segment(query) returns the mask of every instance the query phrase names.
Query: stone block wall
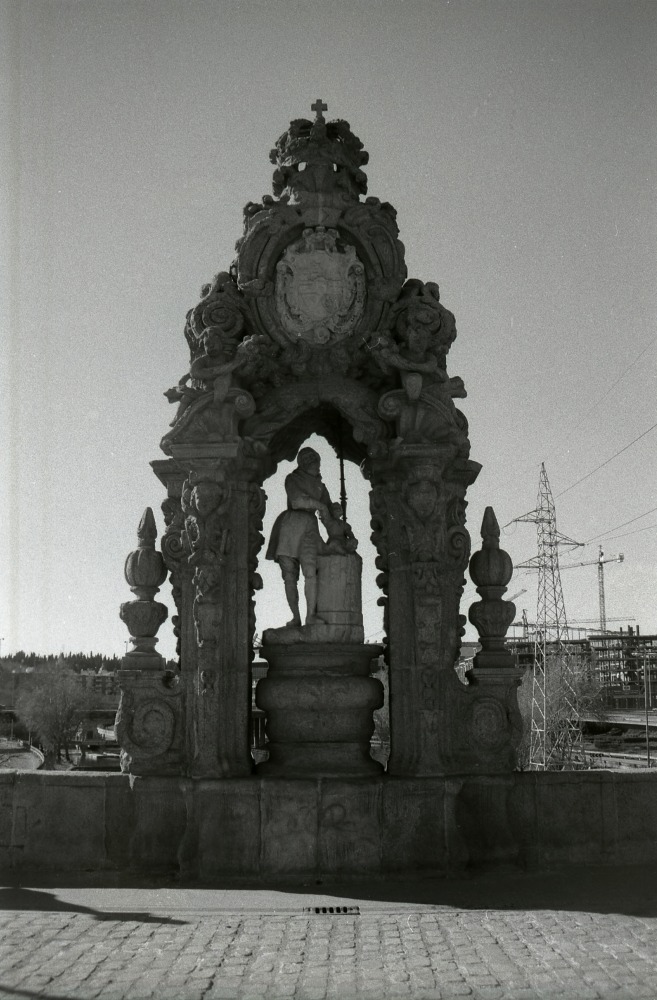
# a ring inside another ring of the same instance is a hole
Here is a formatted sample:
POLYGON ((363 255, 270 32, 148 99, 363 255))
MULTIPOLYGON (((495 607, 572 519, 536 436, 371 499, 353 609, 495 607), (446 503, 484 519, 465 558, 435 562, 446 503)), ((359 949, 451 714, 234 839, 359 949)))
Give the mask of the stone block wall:
POLYGON ((118 773, 0 772, 0 867, 6 871, 99 871, 178 872, 189 878, 374 877, 448 873, 466 867, 514 863, 529 868, 582 864, 625 864, 657 861, 657 772, 624 773, 599 771, 518 774, 456 778, 268 779, 195 780, 174 778, 132 778, 118 773))

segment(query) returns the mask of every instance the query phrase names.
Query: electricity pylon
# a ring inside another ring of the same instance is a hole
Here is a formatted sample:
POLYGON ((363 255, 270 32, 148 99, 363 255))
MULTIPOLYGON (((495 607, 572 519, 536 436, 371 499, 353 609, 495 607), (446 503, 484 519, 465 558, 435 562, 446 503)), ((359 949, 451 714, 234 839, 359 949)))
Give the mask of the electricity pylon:
POLYGON ((568 644, 569 635, 560 574, 558 548, 570 548, 583 545, 557 531, 555 506, 544 464, 541 464, 537 508, 514 521, 536 523, 538 554, 515 568, 538 569, 537 613, 534 640, 534 662, 532 686, 532 706, 530 744, 530 767, 541 770, 559 765, 568 767, 580 757, 581 741, 575 679, 575 661, 568 644))

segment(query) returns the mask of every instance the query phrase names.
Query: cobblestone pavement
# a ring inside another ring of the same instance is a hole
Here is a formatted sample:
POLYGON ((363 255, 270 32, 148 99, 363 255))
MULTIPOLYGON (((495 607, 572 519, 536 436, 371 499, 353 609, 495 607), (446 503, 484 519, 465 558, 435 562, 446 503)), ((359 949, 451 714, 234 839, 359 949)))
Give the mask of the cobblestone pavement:
MULTIPOLYGON (((395 998, 434 1000, 469 997, 473 1000, 537 1000, 559 996, 567 1000, 657 998, 657 917, 621 912, 589 912, 572 909, 477 909, 361 901, 360 913, 303 912, 308 897, 294 896, 287 911, 250 909, 247 892, 241 913, 220 909, 176 909, 170 904, 149 912, 103 909, 57 899, 56 891, 5 890, 5 908, 0 911, 0 1000, 31 998, 101 1000, 257 1000, 355 1000, 395 998)), ((334 898, 328 905, 359 906, 358 900, 334 898)), ((133 891, 129 901, 150 899, 133 891)), ((115 906, 121 893, 110 898, 115 906)))
POLYGON ((196 916, 182 924, 107 919, 98 922, 85 913, 47 914, 17 913, 4 920, 0 986, 2 997, 97 998, 136 1000, 151 997, 161 1000, 240 1000, 284 998, 299 1000, 406 997, 416 1000, 440 1000, 467 995, 475 1000, 531 1000, 544 997, 587 998, 657 998, 657 971, 654 940, 655 920, 557 913, 530 915, 523 913, 368 913, 358 916, 222 915, 211 920, 196 916))

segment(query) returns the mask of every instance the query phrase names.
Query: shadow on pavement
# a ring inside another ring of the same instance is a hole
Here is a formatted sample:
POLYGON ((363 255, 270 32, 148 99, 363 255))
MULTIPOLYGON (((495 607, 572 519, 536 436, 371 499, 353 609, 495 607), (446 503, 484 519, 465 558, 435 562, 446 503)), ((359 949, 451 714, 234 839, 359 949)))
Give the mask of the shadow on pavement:
MULTIPOLYGON (((46 993, 42 991, 34 991, 26 990, 15 987, 5 987, 0 984, 0 997, 21 998, 40 998, 40 1000, 70 1000, 70 995, 56 994, 46 993)), ((82 1000, 79 996, 75 1000, 82 1000)))
POLYGON ((363 900, 466 910, 564 911, 649 917, 657 917, 657 865, 613 867, 581 867, 529 873, 516 870, 491 872, 458 879, 429 879, 412 883, 391 881, 338 887, 329 885, 316 888, 326 895, 343 894, 345 889, 363 900))
POLYGON ((165 909, 168 913, 211 910, 217 912, 302 912, 306 906, 334 905, 360 905, 361 911, 408 909, 539 911, 563 911, 648 917, 657 917, 657 864, 620 866, 572 867, 530 873, 516 868, 483 872, 467 872, 457 877, 362 879, 289 879, 263 880, 226 878, 209 882, 179 880, 169 875, 159 878, 121 873, 0 873, 0 909, 74 910, 90 913, 98 920, 139 920, 153 922, 182 922, 134 910, 141 889, 152 894, 148 905, 155 911, 165 909), (87 906, 57 900, 56 892, 70 890, 90 891, 108 889, 125 890, 126 909, 97 910, 87 906), (163 907, 153 890, 167 891, 163 907))
POLYGON ((77 903, 71 903, 60 899, 51 892, 41 891, 37 889, 16 886, 0 888, 0 911, 14 910, 25 911, 56 912, 64 912, 68 911, 90 914, 95 920, 108 921, 115 921, 126 920, 144 923, 173 924, 185 924, 186 921, 163 916, 152 915, 148 912, 120 911, 102 911, 77 903))

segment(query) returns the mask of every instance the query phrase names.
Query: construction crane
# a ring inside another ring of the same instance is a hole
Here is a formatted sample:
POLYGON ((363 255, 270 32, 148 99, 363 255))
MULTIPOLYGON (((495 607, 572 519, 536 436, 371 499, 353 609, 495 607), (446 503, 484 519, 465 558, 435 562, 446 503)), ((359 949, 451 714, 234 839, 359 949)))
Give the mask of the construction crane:
MULTIPOLYGON (((522 612, 523 622, 523 636, 527 637, 528 635, 527 613, 524 608, 522 612)), ((508 599, 508 600, 512 602, 523 594, 527 593, 527 588, 523 588, 523 589, 517 592, 508 599)), ((511 627, 515 627, 518 623, 514 622, 511 627)))
MULTIPOLYGON (((597 625, 599 620, 597 617, 593 619, 568 619, 568 630, 571 631, 571 626, 597 625)), ((522 621, 513 622, 510 627, 525 627, 535 629, 537 626, 535 622, 529 622, 527 616, 527 611, 523 609, 522 621)), ((618 622, 627 623, 636 621, 636 617, 627 616, 615 618, 606 618, 607 622, 611 622, 618 623, 618 622)), ((578 628, 573 631, 582 631, 582 629, 578 628)), ((588 631, 592 631, 590 628, 588 631)))
POLYGON ((604 559, 603 547, 599 545, 599 555, 597 560, 569 564, 561 566, 562 570, 583 566, 598 565, 599 616, 600 628, 601 633, 605 632, 607 624, 604 583, 604 564, 610 562, 624 562, 624 556, 622 552, 617 556, 604 559))

